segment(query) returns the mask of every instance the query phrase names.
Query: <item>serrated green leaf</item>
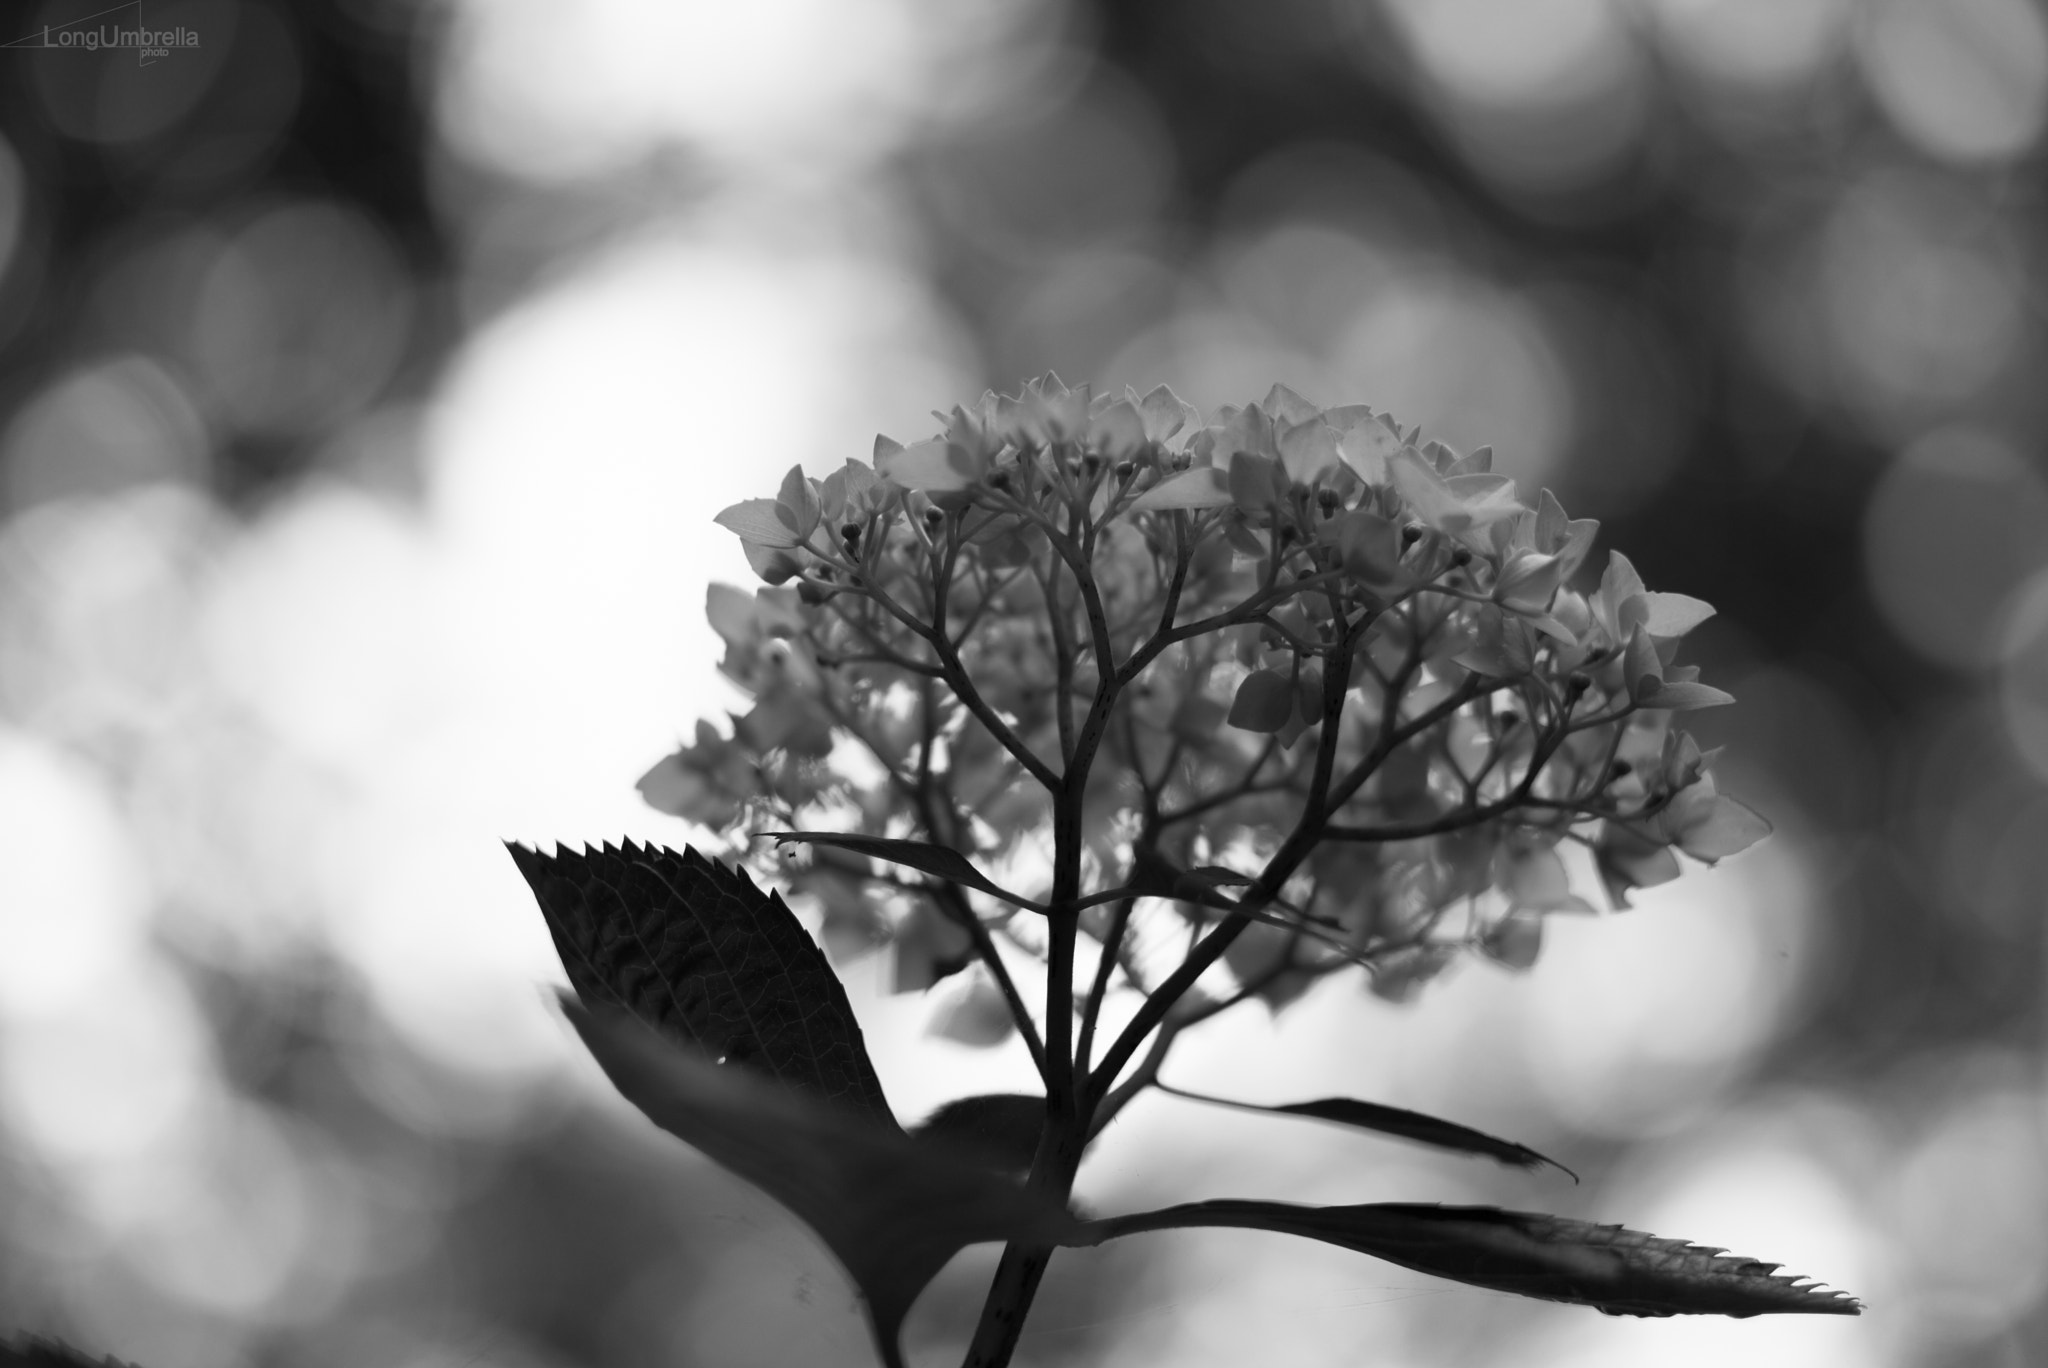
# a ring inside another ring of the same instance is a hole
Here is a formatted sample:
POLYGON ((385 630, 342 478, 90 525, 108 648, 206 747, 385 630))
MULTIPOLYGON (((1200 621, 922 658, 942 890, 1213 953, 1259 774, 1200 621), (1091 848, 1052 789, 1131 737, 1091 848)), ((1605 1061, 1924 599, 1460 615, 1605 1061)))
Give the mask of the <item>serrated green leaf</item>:
POLYGON ((844 991, 826 959, 778 894, 761 892, 745 873, 707 860, 691 847, 681 853, 628 843, 581 853, 563 849, 551 857, 512 843, 507 848, 538 901, 574 990, 587 1004, 616 1004, 669 1037, 846 1108, 880 1126, 896 1125, 844 991))
POLYGON ((1775 1313, 1861 1314, 1855 1298, 1776 1271, 1779 1265, 1726 1255, 1724 1251, 1575 1219, 1487 1207, 1387 1203, 1319 1208, 1267 1201, 1215 1200, 1094 1222, 1083 1232, 1093 1243, 1143 1231, 1216 1226, 1271 1231, 1321 1240, 1454 1281, 1534 1298, 1593 1306, 1609 1314, 1659 1317, 1677 1314, 1717 1314, 1740 1318, 1775 1313))
POLYGON ((757 1076, 713 1064, 700 1051, 662 1039, 635 1018, 617 1009, 587 1009, 564 993, 562 1009, 619 1092, 657 1124, 771 1196, 812 1228, 861 1290, 884 1364, 901 1368, 900 1326, 922 1289, 946 1262, 968 1244, 1015 1240, 1057 1245, 1074 1241, 1082 1227, 1060 1204, 973 1163, 839 1109, 824 1107, 757 1076))
POLYGON ((1016 906, 1043 913, 1044 906, 1000 887, 983 875, 963 854, 950 848, 926 842, 871 836, 853 833, 770 831, 759 835, 780 842, 804 842, 842 849, 911 868, 991 894, 1016 906))

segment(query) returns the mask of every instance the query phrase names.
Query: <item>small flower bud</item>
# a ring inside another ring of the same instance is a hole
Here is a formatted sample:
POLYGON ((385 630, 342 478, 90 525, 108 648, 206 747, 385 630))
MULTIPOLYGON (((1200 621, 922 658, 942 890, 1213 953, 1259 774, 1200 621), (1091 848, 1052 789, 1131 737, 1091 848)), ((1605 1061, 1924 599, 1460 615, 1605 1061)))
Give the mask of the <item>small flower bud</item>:
POLYGON ((1460 546, 1454 549, 1449 560, 1453 566, 1461 568, 1470 564, 1473 558, 1473 554, 1468 548, 1460 546))
POLYGON ((1634 769, 1633 765, 1627 760, 1616 760, 1609 770, 1609 778, 1616 780, 1624 778, 1633 773, 1634 769))
POLYGON ((841 526, 841 536, 849 547, 856 545, 861 537, 862 529, 858 523, 849 522, 841 526))
POLYGON ((1325 520, 1331 518, 1338 509, 1340 502, 1339 497, 1335 490, 1325 487, 1316 491, 1316 501, 1325 520))
POLYGON ((1590 688, 1592 682, 1589 676, 1575 671, 1568 677, 1566 690, 1569 697, 1576 698, 1590 688))
POLYGON ((998 469, 990 472, 986 478, 986 482, 990 488, 999 491, 1008 491, 1012 483, 1010 475, 1007 470, 998 469))
POLYGON ((928 495, 923 490, 910 490, 903 495, 903 505, 906 511, 920 520, 924 528, 935 531, 943 521, 944 513, 935 506, 928 495))
POLYGON ((1422 538, 1423 530, 1419 525, 1409 524, 1401 529, 1400 537, 1404 547, 1412 546, 1422 538))
POLYGON ((1113 474, 1118 483, 1128 483, 1136 474, 1136 464, 1128 459, 1118 462, 1113 468, 1113 474))

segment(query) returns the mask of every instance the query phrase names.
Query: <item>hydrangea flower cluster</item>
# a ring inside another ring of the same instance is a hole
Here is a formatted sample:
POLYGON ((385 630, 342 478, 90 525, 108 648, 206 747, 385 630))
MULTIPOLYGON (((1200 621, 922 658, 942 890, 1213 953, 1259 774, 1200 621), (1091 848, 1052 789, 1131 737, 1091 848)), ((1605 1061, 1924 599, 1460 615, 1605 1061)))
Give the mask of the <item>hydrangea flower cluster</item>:
POLYGON ((1048 378, 939 416, 943 431, 911 446, 878 437, 871 464, 853 460, 821 479, 792 468, 777 493, 721 512, 767 588, 710 590, 709 619, 727 646, 722 668, 753 700, 726 736, 710 724, 641 780, 648 801, 742 843, 765 832, 810 828, 946 849, 1018 891, 848 843, 814 845, 778 877, 823 906, 828 946, 894 945, 899 988, 922 987, 981 958, 990 1008, 949 1024, 961 1038, 1001 1039, 1022 1011, 989 936, 1044 950, 1043 921, 1015 918, 1018 907, 1069 913, 1100 950, 1080 1055, 1109 986, 1182 995, 1221 957, 1236 985, 1214 1005, 1256 994, 1277 1006, 1326 973, 1360 963, 1379 992, 1401 995, 1469 947, 1514 967, 1534 962, 1546 915, 1591 909, 1561 854, 1579 845, 1612 904, 1681 872, 1675 851, 1712 864, 1768 832, 1762 818, 1716 789, 1710 762, 1672 714, 1733 701, 1675 660, 1683 637, 1714 611, 1696 598, 1650 591, 1620 553, 1581 588, 1598 524, 1570 518, 1549 491, 1525 502, 1485 448, 1463 455, 1363 405, 1320 409, 1284 387, 1207 421, 1168 389, 1098 396, 1048 378), (1158 957, 1162 939, 1184 949, 1204 929, 1229 931, 1205 955, 1158 957))

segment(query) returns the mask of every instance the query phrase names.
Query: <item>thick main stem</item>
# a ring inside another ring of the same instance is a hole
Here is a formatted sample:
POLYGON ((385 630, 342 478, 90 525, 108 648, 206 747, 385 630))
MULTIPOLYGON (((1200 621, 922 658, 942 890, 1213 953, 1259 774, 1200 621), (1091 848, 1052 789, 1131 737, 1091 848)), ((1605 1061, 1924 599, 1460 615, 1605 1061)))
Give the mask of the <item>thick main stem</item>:
POLYGON ((1010 1244, 1003 1252, 963 1368, 1007 1368, 1022 1332, 1023 1324, 1053 1253, 1051 1249, 1010 1244))
MULTIPOLYGON (((1073 979, 1079 912, 1085 800, 1089 772, 1121 687, 1105 654, 1098 662, 1098 683, 1089 713, 1076 734, 1061 781, 1051 788, 1053 799, 1054 870, 1047 912, 1049 936, 1046 1008, 1047 1120, 1028 1183, 1065 1205, 1085 1149, 1094 1107, 1083 1078, 1076 1074, 1073 979)), ((965 1361, 966 1368, 1005 1368, 1014 1352, 1026 1318, 1054 1249, 1012 1242, 1004 1250, 965 1361)), ((1095 607, 1085 561, 1075 572, 1084 597, 1095 607)), ((1103 633, 1097 632, 1097 651, 1103 655, 1103 633)))
MULTIPOLYGON (((1013 1242, 1005 1247, 962 1368, 1006 1368, 1012 1358, 1030 1308, 1054 1251, 1052 1247, 1026 1245, 1013 1242)), ((1032 1186, 1053 1194, 1063 1203, 1069 1194, 1085 1148, 1089 1125, 1086 1116, 1054 1117, 1048 1123, 1030 1179, 1032 1186)))
MULTIPOLYGON (((1013 1242, 1005 1247, 962 1368, 1006 1368, 1012 1358, 1039 1285, 1055 1251, 1052 1247, 1027 1245, 1013 1242)), ((1086 1123, 1056 1122, 1049 1125, 1032 1178, 1033 1185, 1056 1193, 1063 1203, 1069 1192, 1085 1146, 1086 1123)))

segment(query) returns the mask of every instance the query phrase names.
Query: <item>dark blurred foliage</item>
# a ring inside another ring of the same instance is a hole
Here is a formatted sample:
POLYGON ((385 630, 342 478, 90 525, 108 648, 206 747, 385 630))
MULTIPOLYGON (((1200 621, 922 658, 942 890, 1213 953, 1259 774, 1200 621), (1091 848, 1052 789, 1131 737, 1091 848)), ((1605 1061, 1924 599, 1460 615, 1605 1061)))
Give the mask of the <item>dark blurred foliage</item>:
MULTIPOLYGON (((393 0, 330 0, 294 6, 198 1, 149 10, 151 28, 191 27, 204 36, 200 54, 177 53, 136 71, 114 55, 20 47, 4 53, 8 76, 0 86, 0 125, 36 191, 0 302, 0 396, 11 409, 78 354, 132 345, 138 331, 189 326, 207 262, 202 244, 180 237, 180 229, 247 221, 281 201, 304 198, 365 219, 411 297, 404 336, 387 339, 389 374, 376 390, 278 422, 224 424, 210 450, 212 484, 235 501, 304 474, 320 444, 376 399, 423 393, 456 335, 442 288, 451 265, 448 236, 430 206, 426 175, 429 135, 417 74, 420 45, 431 39, 431 12, 393 0), (147 290, 126 291, 123 268, 150 276, 147 290)), ((192 336, 147 338, 191 354, 200 379, 232 387, 264 383, 242 374, 206 374, 208 367, 253 368, 265 350, 319 347, 323 281, 247 325, 264 334, 242 342, 250 355, 219 355, 192 336)), ((63 23, 72 9, 50 3, 36 20, 63 23)), ((133 24, 136 9, 122 6, 110 21, 133 24)))
MULTIPOLYGON (((1459 100, 1412 5, 1139 1, 1078 6, 1033 30, 1033 92, 991 113, 919 123, 877 171, 925 277, 999 389, 1048 368, 1073 381, 1172 383, 1200 405, 1246 400, 1279 378, 1326 404, 1365 400, 1418 419, 1373 384, 1466 361, 1467 342, 1566 396, 1531 419, 1538 477, 1630 554, 1651 586, 1703 595, 1721 608, 1695 655, 1743 704, 1698 725, 1703 742, 1729 745, 1728 786, 1774 816, 1815 877, 1812 968, 1748 1086, 1810 1087, 1854 1102, 1873 1137, 1916 1135, 2014 1056, 2039 1104, 2048 873, 2048 622, 2037 591, 2048 556, 2043 140, 2022 89, 2015 136, 1970 121, 1968 89, 1916 93, 1899 62, 1948 52, 1889 9, 1809 62, 1715 84, 1719 47, 1686 48, 1685 5, 1617 7, 1603 49, 1627 74, 1531 109, 1459 100), (1412 334, 1367 326, 1390 291, 1420 320, 1412 334)), ((648 201, 693 203, 718 176, 685 144, 582 181, 530 183, 445 145, 433 113, 453 11, 394 0, 161 0, 147 22, 199 30, 205 45, 139 69, 127 53, 0 49, 0 245, 0 515, 167 476, 204 489, 237 518, 322 475, 407 494, 422 478, 409 415, 490 313, 648 201)), ((60 1285, 94 1264, 35 1235, 61 1199, 25 1145, 0 1168, 0 1333, 16 1325, 144 1364, 665 1363, 673 1297, 732 1259, 767 1259, 775 1299, 837 1297, 748 1238, 704 1241, 705 1210, 732 1206, 732 1186, 624 1120, 548 1094, 466 1134, 421 1123, 391 1099, 475 1089, 381 1024, 353 970, 313 948, 283 965, 227 962, 164 935, 162 948, 198 1002, 228 1085, 343 1154, 370 1248, 310 1304, 251 1336, 220 1309, 170 1314, 174 1295, 140 1280, 96 1294, 128 1308, 74 1324, 60 1285), (113 1342, 107 1336, 177 1322, 177 1342, 113 1342), (373 1083, 351 1060, 368 1040, 388 1061, 373 1083)), ((1137 1250, 1050 1283, 1038 1362, 1104 1362, 1126 1301, 1161 1291, 1137 1250)), ((2048 1317, 2036 1290, 2023 1306, 1957 1314, 1897 1362, 2021 1364, 2048 1352, 2048 1317)), ((912 1327, 933 1342, 964 1335, 984 1263, 949 1272, 912 1327)), ((1444 1361, 1515 1362, 1510 1322, 1479 1318, 1444 1361)), ((1986 20, 2025 85, 2035 29, 1986 20)), ((2039 1169, 2038 1116, 1991 1164, 2039 1169)), ((1574 1139, 1574 1156, 1627 1148, 1591 1123, 1574 1139)), ((23 32, 88 7, 21 6, 23 32)), ((81 753, 119 773, 119 749, 78 741, 81 753)), ((1520 432, 1498 435, 1511 474, 1520 432)))

